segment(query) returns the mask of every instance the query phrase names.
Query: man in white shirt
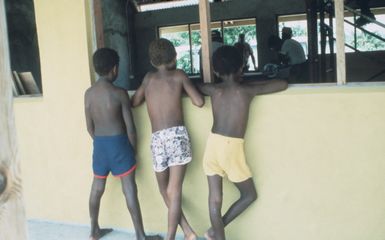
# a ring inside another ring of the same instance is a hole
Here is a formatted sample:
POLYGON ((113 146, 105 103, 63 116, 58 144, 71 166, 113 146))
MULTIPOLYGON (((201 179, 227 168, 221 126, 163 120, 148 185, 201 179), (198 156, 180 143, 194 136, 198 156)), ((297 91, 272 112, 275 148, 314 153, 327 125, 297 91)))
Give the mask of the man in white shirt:
POLYGON ((245 40, 245 34, 241 33, 243 34, 239 34, 239 38, 238 42, 234 45, 240 52, 243 58, 243 72, 247 72, 249 70, 249 66, 248 61, 250 57, 251 57, 254 69, 256 70, 257 68, 255 59, 252 48, 251 47, 245 40))
POLYGON ((283 43, 280 52, 281 56, 282 54, 283 63, 290 66, 290 78, 289 82, 306 82, 307 80, 308 66, 304 50, 299 42, 293 39, 292 38, 292 29, 288 27, 284 27, 282 30, 282 37, 283 43))
POLYGON ((280 53, 285 56, 288 65, 294 65, 304 63, 306 60, 306 58, 304 50, 299 42, 293 39, 292 38, 292 32, 291 28, 285 27, 282 30, 282 37, 283 43, 281 48, 280 53))

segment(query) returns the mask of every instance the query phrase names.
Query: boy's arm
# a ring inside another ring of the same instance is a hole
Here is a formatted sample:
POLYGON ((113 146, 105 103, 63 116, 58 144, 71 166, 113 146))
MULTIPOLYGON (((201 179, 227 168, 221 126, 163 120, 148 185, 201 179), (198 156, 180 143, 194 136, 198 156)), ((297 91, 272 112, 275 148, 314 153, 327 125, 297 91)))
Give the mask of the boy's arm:
POLYGON ((204 95, 208 96, 212 96, 214 92, 215 88, 215 87, 213 83, 199 83, 198 82, 197 87, 204 95))
POLYGON ((286 89, 287 89, 288 85, 287 81, 283 80, 276 79, 272 79, 272 80, 257 82, 244 84, 244 88, 245 90, 248 94, 253 96, 258 95, 272 93, 282 91, 286 89))
POLYGON ((131 110, 131 106, 129 97, 126 91, 122 89, 120 96, 122 108, 122 113, 123 117, 126 127, 126 131, 130 142, 133 148, 135 153, 136 153, 136 130, 131 110))
POLYGON ((131 105, 132 107, 136 107, 143 103, 145 99, 145 86, 147 82, 147 75, 146 75, 143 80, 142 84, 140 86, 136 91, 134 95, 132 97, 131 105))
POLYGON ((191 99, 192 103, 196 106, 201 107, 204 105, 204 99, 203 97, 196 88, 186 74, 183 71, 182 75, 183 73, 182 79, 183 87, 187 94, 191 99))
POLYGON ((91 137, 92 138, 94 138, 94 125, 90 112, 90 104, 87 96, 88 90, 85 94, 84 102, 85 108, 85 114, 86 120, 87 130, 91 137))

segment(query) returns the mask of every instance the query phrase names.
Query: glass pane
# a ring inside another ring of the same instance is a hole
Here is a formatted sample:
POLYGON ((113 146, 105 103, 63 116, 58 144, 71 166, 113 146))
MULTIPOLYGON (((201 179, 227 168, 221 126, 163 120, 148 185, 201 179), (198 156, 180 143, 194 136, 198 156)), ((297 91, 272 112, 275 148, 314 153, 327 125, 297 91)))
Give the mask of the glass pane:
POLYGON ((189 39, 190 37, 188 29, 188 25, 182 25, 180 26, 168 27, 160 28, 159 30, 159 34, 161 38, 165 38, 171 41, 175 47, 177 54, 177 68, 184 70, 186 73, 191 74, 191 67, 190 50, 190 46, 189 39))
MULTIPOLYGON (((192 74, 199 74, 200 72, 200 57, 199 53, 201 48, 201 36, 200 25, 198 24, 191 24, 190 27, 191 31, 191 35, 192 55, 192 74)), ((221 32, 221 22, 214 22, 212 23, 211 24, 211 30, 217 30, 217 31, 221 32)))
POLYGON ((199 74, 200 72, 200 57, 199 53, 201 46, 201 35, 200 30, 191 30, 191 34, 192 52, 192 73, 195 74, 199 74))
POLYGON ((307 22, 306 17, 304 14, 301 18, 303 19, 290 20, 279 22, 279 28, 280 36, 282 36, 282 28, 285 27, 290 27, 292 30, 293 35, 292 39, 293 39, 299 42, 302 46, 304 50, 306 55, 308 54, 308 45, 307 26, 307 22))
MULTIPOLYGON (((357 46, 358 50, 363 51, 372 51, 385 50, 385 42, 371 35, 366 33, 359 29, 357 29, 357 46)), ((380 37, 385 38, 385 29, 377 24, 371 23, 364 26, 364 28, 368 31, 375 34, 380 37)), ((379 15, 375 15, 377 21, 384 23, 385 21, 385 14, 377 14, 379 15)))
MULTIPOLYGON (((223 32, 224 42, 225 45, 233 45, 238 42, 240 33, 245 35, 245 42, 251 46, 257 67, 258 67, 258 63, 257 42, 256 27, 256 23, 255 19, 244 19, 242 20, 232 20, 224 21, 224 28, 223 32)), ((251 57, 249 57, 248 62, 249 70, 254 71, 256 70, 253 65, 251 57)))

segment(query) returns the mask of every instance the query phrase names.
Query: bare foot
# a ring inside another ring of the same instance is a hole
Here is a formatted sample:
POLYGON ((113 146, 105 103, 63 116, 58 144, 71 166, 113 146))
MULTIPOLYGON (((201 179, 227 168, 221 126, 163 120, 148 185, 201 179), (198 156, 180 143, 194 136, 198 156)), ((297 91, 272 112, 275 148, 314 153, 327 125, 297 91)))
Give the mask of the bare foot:
POLYGON ((98 240, 100 239, 109 233, 113 231, 113 229, 109 228, 105 229, 97 229, 93 232, 95 233, 91 233, 90 240, 98 240))
POLYGON ((163 237, 159 235, 152 235, 151 236, 147 236, 146 235, 145 240, 163 240, 163 237))
POLYGON ((192 234, 186 235, 185 234, 184 239, 187 240, 197 240, 198 236, 194 233, 190 233, 192 234))
POLYGON ((213 230, 211 228, 204 234, 206 235, 204 235, 207 240, 215 240, 214 236, 215 238, 213 230))

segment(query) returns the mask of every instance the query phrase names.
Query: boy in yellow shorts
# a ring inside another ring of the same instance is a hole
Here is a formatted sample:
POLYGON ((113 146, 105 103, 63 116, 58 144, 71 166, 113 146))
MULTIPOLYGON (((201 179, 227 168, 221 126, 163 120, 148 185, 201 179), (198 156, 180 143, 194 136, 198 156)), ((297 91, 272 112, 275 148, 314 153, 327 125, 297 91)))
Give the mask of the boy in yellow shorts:
POLYGON ((260 82, 246 83, 242 83, 242 76, 243 61, 242 56, 236 48, 231 46, 223 46, 216 51, 213 55, 213 66, 215 74, 223 81, 221 83, 213 84, 212 83, 200 85, 199 88, 204 94, 211 97, 213 116, 214 120, 211 133, 208 138, 203 160, 204 171, 208 178, 209 190, 209 207, 211 223, 211 227, 204 236, 208 239, 225 240, 225 234, 224 227, 241 214, 250 204, 256 200, 257 195, 251 172, 246 162, 244 151, 244 137, 246 129, 249 111, 249 105, 255 95, 277 92, 287 88, 287 82, 280 80, 272 80, 260 82), (240 199, 233 203, 226 213, 222 216, 221 212, 222 202, 222 185, 223 177, 227 175, 230 182, 233 182, 240 192, 240 199))

